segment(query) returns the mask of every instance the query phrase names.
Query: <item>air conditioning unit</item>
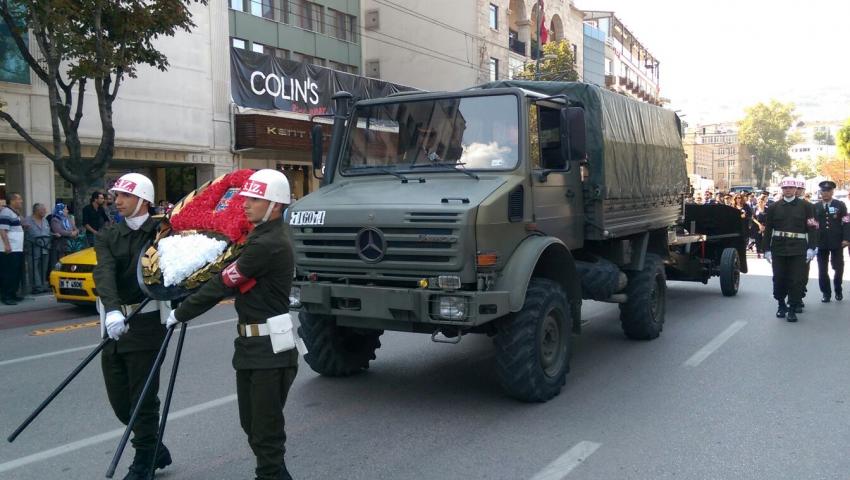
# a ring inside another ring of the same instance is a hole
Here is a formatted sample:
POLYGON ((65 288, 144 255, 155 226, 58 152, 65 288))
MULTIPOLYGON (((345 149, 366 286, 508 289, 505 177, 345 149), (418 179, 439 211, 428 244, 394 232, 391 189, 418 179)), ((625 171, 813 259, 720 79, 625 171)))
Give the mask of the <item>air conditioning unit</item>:
POLYGON ((369 60, 365 61, 365 73, 364 71, 365 76, 373 78, 380 78, 380 61, 376 59, 372 59, 374 60, 369 60))
POLYGON ((364 29, 369 30, 375 30, 379 28, 379 10, 370 10, 365 12, 364 19, 364 29))

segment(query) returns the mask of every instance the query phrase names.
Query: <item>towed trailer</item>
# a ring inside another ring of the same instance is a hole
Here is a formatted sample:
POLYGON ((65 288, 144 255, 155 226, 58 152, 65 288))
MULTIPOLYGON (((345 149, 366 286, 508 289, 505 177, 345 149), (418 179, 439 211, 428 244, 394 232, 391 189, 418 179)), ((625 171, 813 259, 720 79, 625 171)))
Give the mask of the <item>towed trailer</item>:
POLYGON ((705 205, 687 204, 684 210, 684 219, 679 228, 670 231, 668 235, 668 243, 670 250, 669 260, 665 268, 668 280, 699 282, 706 284, 711 277, 719 277, 721 290, 723 296, 734 296, 738 292, 741 273, 747 273, 746 250, 748 239, 747 222, 741 216, 740 210, 726 205, 705 205))

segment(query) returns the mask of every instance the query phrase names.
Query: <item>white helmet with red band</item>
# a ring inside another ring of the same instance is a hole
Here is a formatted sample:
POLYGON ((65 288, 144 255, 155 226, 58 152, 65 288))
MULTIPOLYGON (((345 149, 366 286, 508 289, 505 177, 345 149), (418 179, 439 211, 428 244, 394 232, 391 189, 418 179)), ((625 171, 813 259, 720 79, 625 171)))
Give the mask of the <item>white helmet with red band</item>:
POLYGON ((780 187, 782 188, 789 187, 798 187, 797 180, 792 177, 784 177, 780 183, 780 187))
POLYGON ((290 204, 290 186, 287 178, 282 172, 271 169, 262 169, 254 173, 245 181, 239 195, 256 198, 264 199, 275 203, 290 204))
POLYGON ((805 180, 801 179, 797 179, 797 188, 805 188, 806 184, 805 185, 805 180))
POLYGON ((138 173, 129 173, 120 177, 110 189, 110 192, 124 192, 138 197, 151 203, 154 203, 154 187, 152 181, 145 176, 138 173))

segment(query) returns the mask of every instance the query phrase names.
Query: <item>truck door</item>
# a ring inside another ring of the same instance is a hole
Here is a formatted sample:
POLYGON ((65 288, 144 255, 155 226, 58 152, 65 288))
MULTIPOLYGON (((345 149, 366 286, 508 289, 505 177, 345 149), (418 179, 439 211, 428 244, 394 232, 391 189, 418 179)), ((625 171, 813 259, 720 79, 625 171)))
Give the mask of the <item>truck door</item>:
POLYGON ((529 155, 532 168, 532 185, 535 221, 539 230, 548 235, 559 238, 571 249, 583 247, 584 231, 584 216, 580 167, 577 162, 569 162, 561 155, 560 134, 560 109, 555 106, 547 106, 542 104, 530 105, 529 118, 529 155))

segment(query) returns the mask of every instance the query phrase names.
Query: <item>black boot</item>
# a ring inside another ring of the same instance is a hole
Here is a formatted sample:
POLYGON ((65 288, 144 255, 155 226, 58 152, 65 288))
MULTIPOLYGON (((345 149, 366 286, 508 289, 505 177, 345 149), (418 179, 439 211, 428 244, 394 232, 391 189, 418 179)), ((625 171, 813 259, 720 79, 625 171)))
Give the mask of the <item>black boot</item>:
POLYGON ((136 450, 134 458, 127 474, 122 480, 152 480, 151 467, 153 454, 153 450, 136 450))
POLYGON ((785 318, 788 308, 786 304, 782 301, 781 300, 778 304, 778 309, 776 313, 776 317, 779 318, 785 318))
MULTIPOLYGON (((830 295, 828 294, 823 294, 822 299, 822 303, 829 303, 831 300, 830 295)), ((838 295, 835 296, 838 297, 838 295)))
POLYGON ((281 467, 279 479, 280 480, 293 480, 292 476, 289 473, 286 466, 285 461, 281 464, 281 467))
POLYGON ((787 322, 793 322, 791 323, 797 322, 798 318, 797 320, 796 309, 794 308, 790 308, 787 313, 787 319, 786 317, 787 322))
POLYGON ((172 464, 172 458, 170 452, 164 444, 160 444, 157 454, 155 462, 155 469, 162 469, 171 464, 172 464))
POLYGON ((790 309, 796 313, 803 313, 804 304, 800 303, 800 304, 793 305, 793 308, 790 309))
POLYGON ((843 295, 841 290, 836 289, 835 293, 835 297, 836 301, 842 301, 843 299, 843 295))

